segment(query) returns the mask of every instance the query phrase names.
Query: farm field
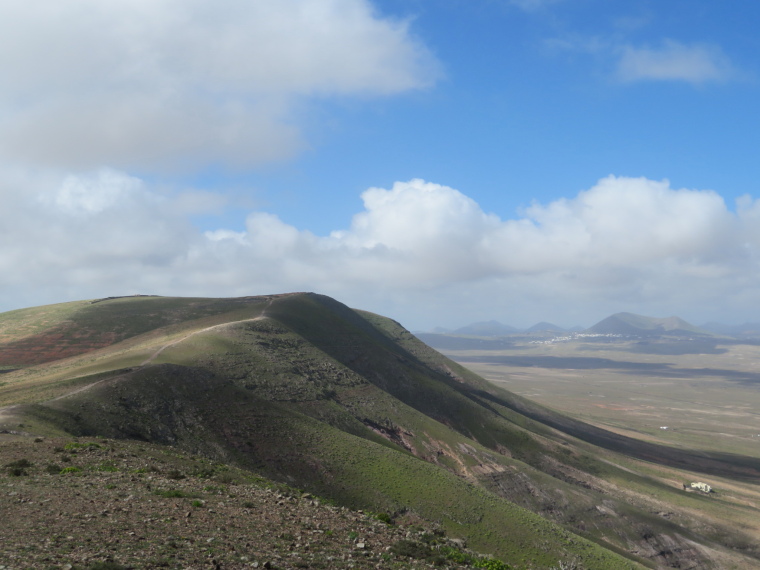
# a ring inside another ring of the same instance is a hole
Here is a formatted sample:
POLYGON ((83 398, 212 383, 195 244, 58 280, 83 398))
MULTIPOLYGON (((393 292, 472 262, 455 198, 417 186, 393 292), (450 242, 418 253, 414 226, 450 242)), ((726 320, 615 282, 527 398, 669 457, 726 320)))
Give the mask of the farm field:
POLYGON ((622 434, 684 448, 709 450, 760 457, 760 346, 730 342, 726 344, 660 340, 647 342, 624 340, 596 344, 580 340, 544 344, 519 341, 506 350, 439 350, 454 360, 501 387, 579 419, 622 434))

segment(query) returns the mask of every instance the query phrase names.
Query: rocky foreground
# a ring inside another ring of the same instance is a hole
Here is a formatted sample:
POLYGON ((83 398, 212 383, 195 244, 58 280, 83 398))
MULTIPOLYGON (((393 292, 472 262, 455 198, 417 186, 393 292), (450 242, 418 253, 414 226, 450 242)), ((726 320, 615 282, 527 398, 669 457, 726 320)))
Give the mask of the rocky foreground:
POLYGON ((398 515, 392 522, 388 513, 364 513, 330 505, 311 495, 199 457, 185 455, 168 448, 133 442, 95 439, 47 439, 0 434, 0 512, 2 516, 2 540, 0 544, 0 569, 73 569, 176 568, 188 569, 297 568, 509 568, 500 562, 466 551, 461 541, 445 538, 443 533, 418 520, 410 513, 398 515))

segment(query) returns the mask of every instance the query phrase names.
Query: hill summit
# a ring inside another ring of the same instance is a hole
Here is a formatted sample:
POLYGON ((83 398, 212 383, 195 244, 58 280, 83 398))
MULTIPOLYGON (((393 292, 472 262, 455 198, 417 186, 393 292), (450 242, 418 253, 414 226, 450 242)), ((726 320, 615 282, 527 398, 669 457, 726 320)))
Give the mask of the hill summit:
POLYGON ((626 312, 621 312, 608 317, 589 328, 586 332, 601 334, 617 334, 643 336, 659 336, 663 335, 680 336, 692 336, 696 335, 711 336, 710 332, 699 328, 675 316, 664 318, 658 318, 648 317, 626 312))
POLYGON ((501 323, 495 320, 489 320, 491 321, 486 321, 474 323, 459 328, 453 331, 453 334, 457 335, 480 336, 488 337, 493 336, 502 336, 512 334, 518 332, 518 329, 501 323))

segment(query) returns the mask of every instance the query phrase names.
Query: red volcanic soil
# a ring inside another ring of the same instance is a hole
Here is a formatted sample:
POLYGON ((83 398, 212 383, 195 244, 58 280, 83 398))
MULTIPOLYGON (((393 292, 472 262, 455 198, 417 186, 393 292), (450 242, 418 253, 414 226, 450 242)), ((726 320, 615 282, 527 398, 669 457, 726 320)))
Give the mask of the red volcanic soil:
POLYGON ((0 366, 25 366, 39 364, 86 353, 115 343, 122 340, 117 333, 83 329, 71 323, 64 323, 43 333, 27 337, 16 341, 4 343, 0 340, 0 366))

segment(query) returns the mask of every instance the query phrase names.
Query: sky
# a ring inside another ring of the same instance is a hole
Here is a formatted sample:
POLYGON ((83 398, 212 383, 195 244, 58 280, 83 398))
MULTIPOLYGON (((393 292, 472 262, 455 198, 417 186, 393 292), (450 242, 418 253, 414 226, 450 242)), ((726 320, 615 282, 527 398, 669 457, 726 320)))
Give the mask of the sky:
POLYGON ((305 291, 327 294, 351 306, 390 316, 415 331, 494 320, 522 328, 544 320, 563 326, 589 326, 611 314, 626 311, 654 317, 677 315, 692 323, 760 321, 760 101, 760 3, 744 0, 727 3, 700 0, 231 0, 0 0, 0 311, 73 300, 136 294, 222 297, 305 291))

